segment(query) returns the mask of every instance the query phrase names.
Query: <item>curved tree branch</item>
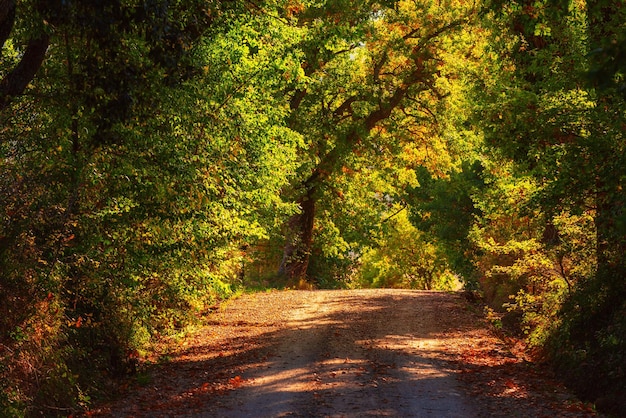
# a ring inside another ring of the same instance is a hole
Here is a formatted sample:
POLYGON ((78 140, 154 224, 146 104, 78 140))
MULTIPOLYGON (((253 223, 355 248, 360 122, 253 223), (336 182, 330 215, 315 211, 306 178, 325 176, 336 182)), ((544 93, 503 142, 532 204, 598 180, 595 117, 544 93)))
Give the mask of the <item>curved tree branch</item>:
POLYGON ((26 49, 19 64, 0 81, 0 110, 5 109, 10 103, 12 99, 22 94, 25 89, 32 80, 43 62, 49 45, 49 35, 43 35, 38 38, 31 40, 26 49))
MULTIPOLYGON (((30 83, 41 66, 45 57, 49 44, 49 35, 42 35, 30 40, 17 66, 0 80, 0 110, 4 109, 11 103, 12 99, 22 94, 26 87, 30 83)), ((0 51, 10 36, 15 22, 16 14, 16 0, 0 0, 0 51)))
POLYGON ((15 17, 16 4, 15 0, 0 0, 0 49, 2 49, 11 32, 14 23, 15 17))

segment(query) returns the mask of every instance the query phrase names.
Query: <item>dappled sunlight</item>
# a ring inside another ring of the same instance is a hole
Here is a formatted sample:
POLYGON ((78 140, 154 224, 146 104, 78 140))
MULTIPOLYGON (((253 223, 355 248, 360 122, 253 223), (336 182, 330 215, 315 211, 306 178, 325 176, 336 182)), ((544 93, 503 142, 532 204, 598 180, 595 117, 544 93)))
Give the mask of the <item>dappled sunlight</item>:
POLYGON ((138 388, 131 406, 114 416, 156 417, 171 416, 171 411, 179 411, 181 416, 202 417, 284 416, 290 415, 342 417, 381 416, 480 416, 478 408, 508 412, 512 417, 525 406, 517 402, 536 403, 537 395, 524 379, 513 379, 508 369, 524 367, 523 362, 510 354, 499 340, 490 334, 478 317, 467 311, 456 294, 382 290, 378 291, 334 291, 281 293, 232 302, 218 317, 211 319, 210 326, 184 341, 168 363, 150 366, 151 380, 145 388, 138 388), (263 310, 271 306, 270 314, 263 310))
POLYGON ((439 340, 432 338, 422 338, 413 336, 409 335, 386 335, 379 339, 375 340, 365 340, 361 342, 362 345, 371 349, 393 350, 397 350, 408 354, 416 352, 416 350, 422 351, 426 349, 431 349, 442 344, 439 340))

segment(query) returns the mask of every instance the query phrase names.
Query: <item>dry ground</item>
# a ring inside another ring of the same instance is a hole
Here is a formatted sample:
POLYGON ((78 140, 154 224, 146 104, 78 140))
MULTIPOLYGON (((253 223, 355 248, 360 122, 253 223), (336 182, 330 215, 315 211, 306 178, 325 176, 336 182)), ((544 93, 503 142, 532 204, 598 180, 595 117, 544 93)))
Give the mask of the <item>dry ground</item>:
POLYGON ((123 417, 357 417, 374 416, 419 417, 586 417, 595 414, 569 394, 542 368, 512 353, 510 347, 494 336, 477 311, 458 294, 401 290, 378 289, 374 290, 302 291, 278 291, 246 295, 227 304, 222 310, 208 316, 205 327, 173 348, 168 362, 147 366, 146 375, 124 388, 124 395, 111 404, 94 408, 89 415, 123 417))

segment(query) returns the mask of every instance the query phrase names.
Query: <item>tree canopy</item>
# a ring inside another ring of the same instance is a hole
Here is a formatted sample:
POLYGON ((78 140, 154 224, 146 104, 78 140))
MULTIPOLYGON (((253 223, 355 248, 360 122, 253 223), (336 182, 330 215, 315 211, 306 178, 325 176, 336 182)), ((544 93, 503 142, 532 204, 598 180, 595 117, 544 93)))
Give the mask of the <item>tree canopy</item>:
MULTIPOLYGON (((6 415, 65 414, 87 407, 111 379, 133 372, 152 342, 183 329, 220 301, 246 289, 273 285, 317 287, 401 287, 448 290, 458 285, 481 295, 496 315, 547 357, 572 386, 588 400, 624 398, 626 338, 626 223, 623 188, 626 177, 624 154, 626 9, 617 1, 310 0, 234 1, 165 0, 92 2, 27 0, 0 0, 0 359, 0 411, 6 415)), ((621 414, 619 402, 604 402, 608 411, 621 414)))

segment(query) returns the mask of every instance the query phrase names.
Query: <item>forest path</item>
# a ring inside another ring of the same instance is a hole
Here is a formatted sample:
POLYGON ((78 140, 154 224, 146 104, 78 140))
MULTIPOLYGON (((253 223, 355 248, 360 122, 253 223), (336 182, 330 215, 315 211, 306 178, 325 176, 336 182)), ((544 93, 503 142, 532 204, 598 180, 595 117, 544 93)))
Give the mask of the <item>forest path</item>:
POLYGON ((279 291, 247 295, 228 303, 222 311, 208 316, 206 327, 179 344, 171 354, 170 361, 149 367, 142 385, 129 385, 126 396, 111 405, 92 411, 94 415, 123 417, 343 417, 391 416, 400 417, 580 417, 593 415, 539 368, 512 354, 502 341, 495 337, 472 307, 457 294, 403 290, 379 289, 375 290, 279 291))

